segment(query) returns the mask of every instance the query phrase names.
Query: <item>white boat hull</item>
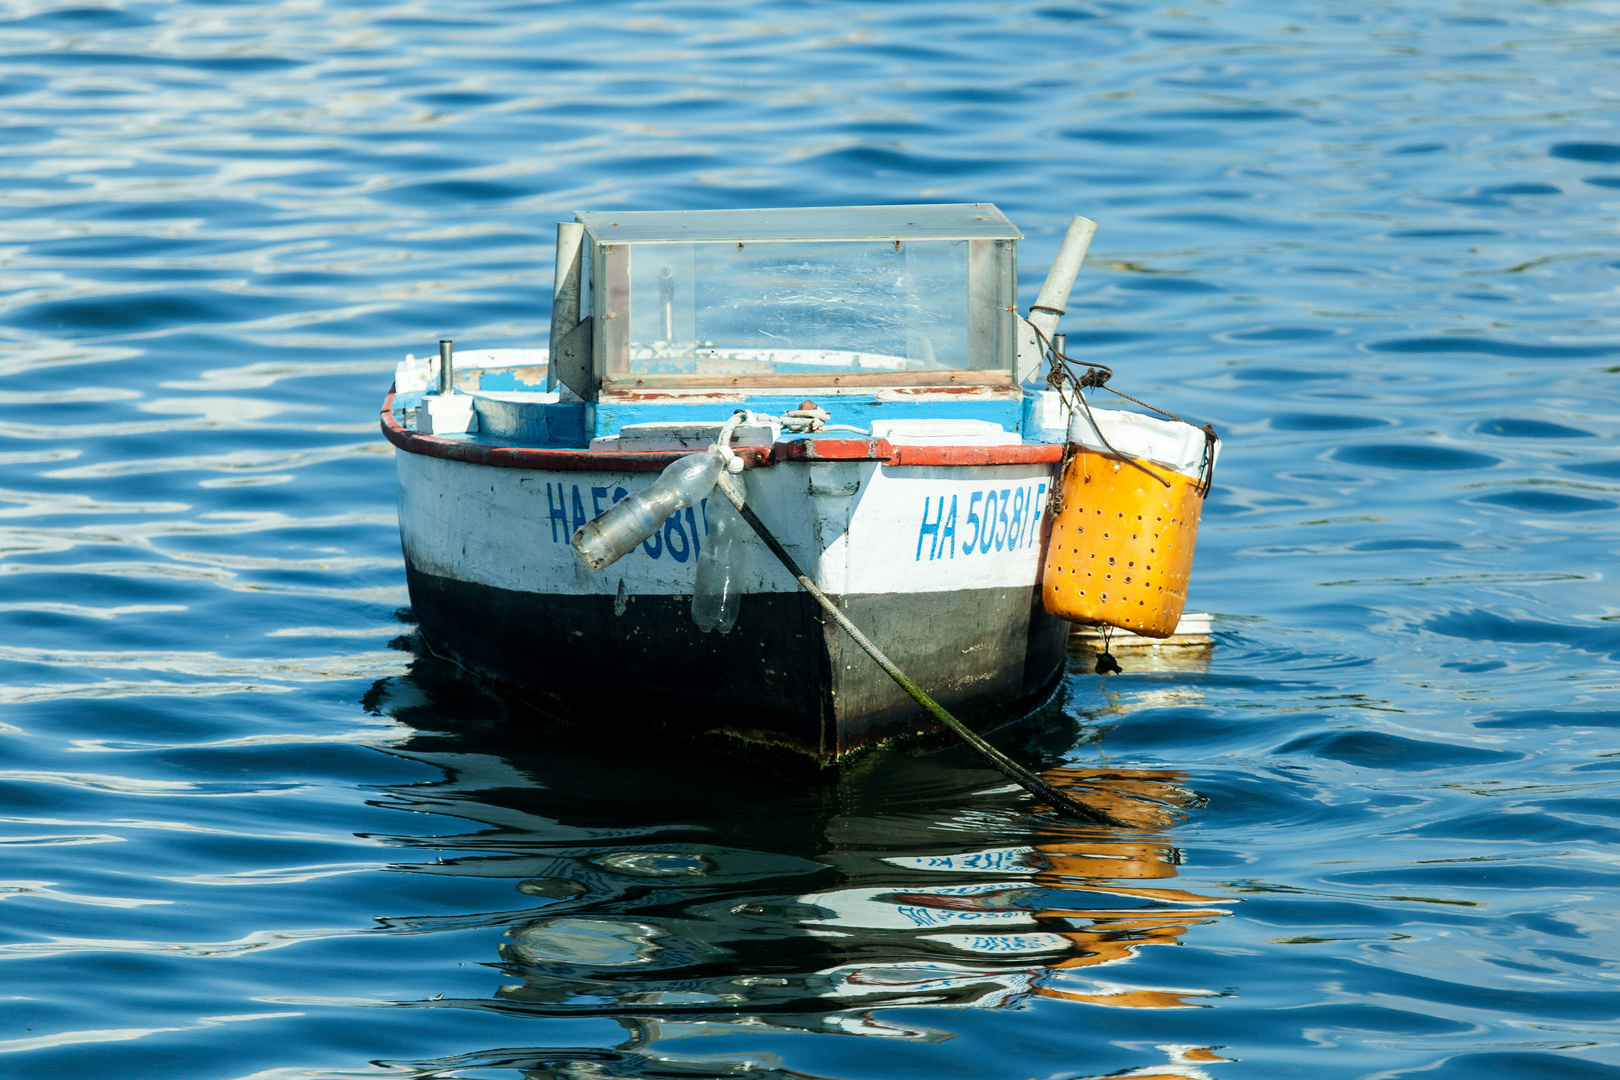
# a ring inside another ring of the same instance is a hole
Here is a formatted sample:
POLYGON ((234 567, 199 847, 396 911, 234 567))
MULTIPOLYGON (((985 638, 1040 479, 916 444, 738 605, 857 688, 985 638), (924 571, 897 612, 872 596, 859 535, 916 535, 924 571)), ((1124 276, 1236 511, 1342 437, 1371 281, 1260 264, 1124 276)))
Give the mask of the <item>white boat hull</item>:
MULTIPOLYGON (((700 634, 688 616, 697 556, 704 538, 704 504, 669 519, 659 534, 601 573, 587 570, 568 545, 574 528, 658 476, 642 462, 614 469, 611 454, 575 454, 552 468, 483 463, 417 452, 407 443, 397 455, 401 530, 412 600, 424 638, 435 651, 514 685, 546 711, 562 719, 598 726, 695 734, 718 732, 793 748, 828 764, 873 743, 929 729, 932 724, 871 660, 830 623, 755 537, 746 540, 740 618, 730 635, 700 634)), ((972 718, 1031 708, 1049 695, 1061 671, 1068 625, 1045 614, 1036 592, 1052 462, 899 464, 883 450, 855 460, 782 460, 747 471, 750 504, 793 557, 878 645, 936 699, 972 718)))

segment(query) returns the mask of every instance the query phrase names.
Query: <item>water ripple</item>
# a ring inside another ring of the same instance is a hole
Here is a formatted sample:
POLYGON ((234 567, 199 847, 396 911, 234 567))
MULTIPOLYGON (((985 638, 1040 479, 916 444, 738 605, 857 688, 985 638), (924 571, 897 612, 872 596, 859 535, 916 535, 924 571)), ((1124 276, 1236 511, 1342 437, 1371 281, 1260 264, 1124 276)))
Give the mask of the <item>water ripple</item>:
POLYGON ((1614 1076, 1620 1064, 1614 1012, 1616 707, 1615 457, 1619 146, 1612 129, 1612 11, 1587 1, 1531 8, 1146 5, 551 5, 79 3, 29 0, 0 16, 0 692, 0 845, 11 867, 0 955, 9 960, 7 1076, 589 1077, 1284 1076, 1614 1076), (1020 298, 1030 301, 1072 212, 1102 224, 1063 321, 1071 354, 1113 367, 1119 388, 1216 425, 1227 441, 1200 544, 1190 603, 1216 613, 1213 652, 1131 656, 1106 680, 1076 651, 1061 696, 1037 722, 996 732, 1002 749, 1137 822, 1116 833, 1062 823, 955 749, 900 748, 825 782, 719 750, 599 744, 421 651, 402 578, 392 464, 374 417, 394 363, 448 336, 473 349, 535 345, 547 337, 553 223, 580 209, 858 204, 994 200, 1024 229, 1020 298))

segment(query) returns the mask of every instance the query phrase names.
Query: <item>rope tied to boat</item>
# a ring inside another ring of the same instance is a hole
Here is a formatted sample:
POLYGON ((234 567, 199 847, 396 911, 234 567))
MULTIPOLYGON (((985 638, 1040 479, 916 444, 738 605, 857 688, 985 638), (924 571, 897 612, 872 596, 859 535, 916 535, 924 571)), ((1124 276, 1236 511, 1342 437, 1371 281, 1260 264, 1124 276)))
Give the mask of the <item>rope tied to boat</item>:
POLYGON ((724 475, 733 475, 741 472, 745 466, 744 460, 735 453, 730 444, 736 428, 752 414, 739 410, 723 423, 713 448, 718 451, 724 462, 724 475))
POLYGON ((724 451, 730 449, 727 445, 731 431, 740 423, 759 424, 770 423, 778 425, 792 434, 814 434, 826 431, 847 431, 870 436, 870 430, 850 425, 830 423, 831 414, 808 399, 797 408, 778 415, 739 410, 732 418, 743 417, 732 425, 731 429, 722 428, 724 436, 717 443, 724 451))
POLYGON ((941 706, 912 681, 886 655, 859 630, 837 606, 813 583, 746 502, 742 485, 736 482, 730 462, 735 457, 728 444, 737 426, 750 414, 739 411, 723 425, 716 447, 727 459, 727 466, 716 485, 781 564, 854 641, 913 699, 916 703, 1002 773, 1064 815, 1095 824, 1126 828, 1132 825, 1099 808, 1073 798, 1001 753, 941 706))
POLYGON ((787 411, 781 418, 783 425, 796 433, 807 432, 817 432, 826 428, 831 418, 828 411, 820 408, 810 401, 804 401, 798 409, 787 411))
MULTIPOLYGON (((1200 425, 1107 385, 1114 373, 1107 365, 1072 358, 1057 348, 1055 342, 1030 320, 1025 319, 1051 361, 1046 383, 1048 389, 1056 392, 1072 412, 1074 404, 1066 387, 1074 387, 1073 395, 1079 402, 1098 437, 1107 449, 1153 477, 1166 487, 1170 487, 1170 481, 1149 469, 1134 458, 1119 452, 1107 440, 1096 423, 1083 390, 1087 388, 1100 388, 1176 422, 1182 423, 1201 431, 1205 437, 1198 489, 1200 497, 1207 496, 1212 487, 1216 445, 1218 434, 1211 423, 1200 425), (1077 377, 1070 364, 1086 368, 1085 374, 1077 377)), ((1060 316, 1065 313, 1060 309, 1045 305, 1033 304, 1031 310, 1052 311, 1060 316)), ((1069 452, 1066 448, 1063 466, 1067 467, 1069 452)))

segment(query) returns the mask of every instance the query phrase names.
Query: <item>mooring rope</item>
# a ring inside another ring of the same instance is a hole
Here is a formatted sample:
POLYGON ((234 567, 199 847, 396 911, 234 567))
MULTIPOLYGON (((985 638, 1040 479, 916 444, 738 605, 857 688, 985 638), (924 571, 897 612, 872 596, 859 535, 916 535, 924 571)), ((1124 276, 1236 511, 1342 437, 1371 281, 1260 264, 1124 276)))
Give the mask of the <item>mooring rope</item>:
MULTIPOLYGON (((1066 794, 998 751, 936 702, 903 673, 878 647, 867 638, 800 568, 743 498, 740 488, 731 482, 731 472, 724 472, 717 486, 784 567, 838 624, 917 704, 1009 778, 1065 815, 1096 824, 1130 828, 1130 823, 1066 794)), ((716 441, 724 454, 736 424, 728 420, 728 427, 722 429, 724 443, 716 441)))

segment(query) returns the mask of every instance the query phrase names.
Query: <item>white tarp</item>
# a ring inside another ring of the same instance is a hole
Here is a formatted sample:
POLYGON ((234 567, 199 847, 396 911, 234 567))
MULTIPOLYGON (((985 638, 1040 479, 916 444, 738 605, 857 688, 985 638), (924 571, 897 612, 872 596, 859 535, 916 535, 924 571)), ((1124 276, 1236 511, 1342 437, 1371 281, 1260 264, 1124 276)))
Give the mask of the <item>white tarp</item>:
POLYGON ((1008 432, 998 423, 969 419, 912 419, 875 420, 869 425, 872 437, 885 439, 894 445, 1002 445, 1019 444, 1022 440, 1017 432, 1008 432))
MULTIPOLYGON (((1204 458, 1206 437, 1202 430, 1189 424, 1159 419, 1127 411, 1080 407, 1071 414, 1068 432, 1069 441, 1087 449, 1108 453, 1110 444, 1115 452, 1160 464, 1194 479, 1200 479, 1204 458)), ((1218 439, 1213 450, 1219 455, 1218 439)))

